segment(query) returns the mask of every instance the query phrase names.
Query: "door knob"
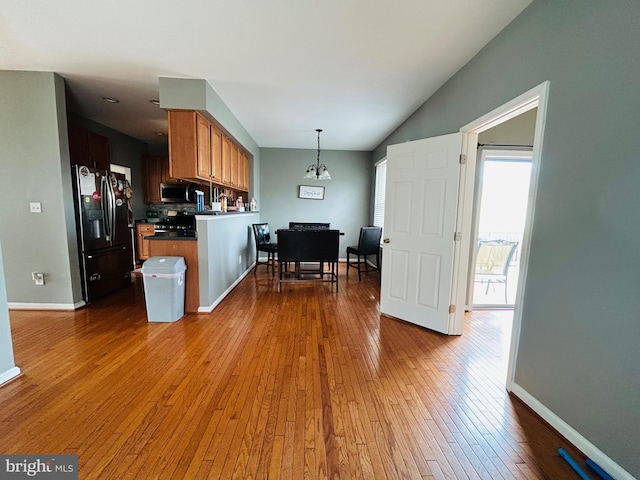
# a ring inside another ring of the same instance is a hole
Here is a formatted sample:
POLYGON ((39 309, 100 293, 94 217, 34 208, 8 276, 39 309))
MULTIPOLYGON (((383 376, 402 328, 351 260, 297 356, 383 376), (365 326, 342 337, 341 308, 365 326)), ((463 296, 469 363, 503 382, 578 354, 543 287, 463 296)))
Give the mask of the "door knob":
POLYGON ((387 244, 390 243, 390 239, 389 238, 385 238, 383 241, 383 243, 387 244))

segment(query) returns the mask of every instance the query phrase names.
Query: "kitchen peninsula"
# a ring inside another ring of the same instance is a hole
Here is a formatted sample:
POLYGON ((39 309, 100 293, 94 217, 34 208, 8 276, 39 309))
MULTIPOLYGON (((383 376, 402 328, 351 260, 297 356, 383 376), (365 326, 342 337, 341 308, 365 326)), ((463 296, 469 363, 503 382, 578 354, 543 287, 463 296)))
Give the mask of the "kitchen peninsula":
POLYGON ((149 240, 151 256, 183 256, 187 265, 186 284, 185 312, 189 313, 204 312, 211 312, 233 288, 251 269, 255 261, 255 250, 253 243, 252 223, 259 222, 259 212, 239 212, 222 214, 195 214, 197 238, 184 238, 151 236, 144 239, 149 240))

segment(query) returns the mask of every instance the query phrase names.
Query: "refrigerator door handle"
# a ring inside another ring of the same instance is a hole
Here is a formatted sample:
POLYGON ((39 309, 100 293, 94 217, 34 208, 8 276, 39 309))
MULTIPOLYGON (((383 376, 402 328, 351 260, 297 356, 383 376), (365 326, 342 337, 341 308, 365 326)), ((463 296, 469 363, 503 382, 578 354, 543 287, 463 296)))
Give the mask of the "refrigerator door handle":
POLYGON ((108 197, 105 180, 106 180, 104 176, 101 176, 101 200, 100 198, 101 203, 101 207, 103 215, 104 221, 105 237, 106 241, 110 241, 110 227, 107 204, 107 199, 108 197))
POLYGON ((110 223, 110 230, 111 240, 114 241, 116 225, 116 203, 115 192, 111 176, 107 173, 107 183, 109 194, 110 223))
POLYGON ((106 175, 101 175, 101 205, 103 212, 105 232, 105 237, 106 241, 111 242, 112 240, 112 232, 111 209, 111 202, 109 188, 109 180, 106 175))

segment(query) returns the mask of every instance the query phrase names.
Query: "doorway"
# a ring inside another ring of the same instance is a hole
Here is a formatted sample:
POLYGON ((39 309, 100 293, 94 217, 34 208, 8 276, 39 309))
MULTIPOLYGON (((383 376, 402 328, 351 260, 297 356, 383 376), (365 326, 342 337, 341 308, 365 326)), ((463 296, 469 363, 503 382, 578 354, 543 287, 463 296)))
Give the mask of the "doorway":
MULTIPOLYGON (((514 306, 513 324, 506 387, 511 392, 514 380, 515 361, 517 357, 522 318, 522 301, 529 259, 531 230, 534 220, 534 210, 543 140, 549 88, 549 82, 546 81, 459 129, 463 134, 463 153, 467 159, 465 167, 461 173, 460 186, 459 216, 458 223, 460 231, 464 232, 460 244, 460 250, 467 253, 466 259, 461 254, 458 262, 454 262, 454 276, 453 295, 456 305, 465 305, 465 310, 470 310, 470 305, 467 301, 470 282, 474 279, 469 276, 469 263, 473 258, 472 242, 475 238, 473 231, 474 198, 473 194, 476 175, 476 155, 479 142, 479 134, 531 110, 536 109, 531 168, 525 225, 520 255, 520 266, 518 274, 518 286, 514 306)), ((455 331, 462 329, 456 316, 454 327, 455 331)))
MULTIPOLYGON (((461 135, 450 134, 388 146, 388 154, 385 210, 389 210, 390 218, 385 215, 385 231, 381 291, 381 312, 450 335, 462 335, 465 311, 470 309, 467 300, 469 289, 469 265, 472 258, 473 194, 476 175, 476 157, 479 134, 533 109, 538 109, 535 123, 529 198, 521 252, 522 263, 519 273, 519 288, 515 299, 516 310, 512 340, 516 348, 519 335, 521 294, 527 267, 529 239, 533 215, 549 82, 545 82, 459 129, 461 135), (419 310, 431 309, 433 314, 429 325, 409 319, 413 315, 419 316, 419 310), (454 162, 459 166, 459 172, 454 180, 445 174, 454 162), (425 178, 416 183, 421 173, 435 175, 438 169, 442 170, 439 177, 425 178), (457 185, 457 200, 452 210, 449 196, 457 185), (439 249, 421 251, 420 246, 437 244, 439 249), (422 237, 434 238, 433 242, 422 242, 422 237), (395 310, 387 309, 393 302, 395 310), (452 258, 452 269, 447 268, 452 258), (393 192, 388 188, 395 183, 393 192), (389 223, 393 219, 396 229, 389 223), (391 162, 392 154, 397 158, 391 162), (391 247, 395 253, 388 251, 391 247)), ((510 376, 516 352, 513 347, 510 358, 510 376)))

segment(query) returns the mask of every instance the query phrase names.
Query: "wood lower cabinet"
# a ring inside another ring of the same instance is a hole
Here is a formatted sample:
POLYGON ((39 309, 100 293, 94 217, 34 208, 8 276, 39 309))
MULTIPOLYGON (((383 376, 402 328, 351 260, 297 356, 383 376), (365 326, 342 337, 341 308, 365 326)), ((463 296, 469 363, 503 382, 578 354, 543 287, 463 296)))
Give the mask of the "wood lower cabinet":
POLYGON ((184 258, 187 268, 185 278, 185 313, 197 313, 199 305, 199 288, 197 239, 191 240, 149 240, 150 246, 150 256, 179 256, 184 258))
POLYGON ((144 240, 144 237, 150 236, 154 235, 154 224, 136 224, 136 244, 137 260, 147 260, 150 256, 149 246, 150 248, 149 240, 144 240))

